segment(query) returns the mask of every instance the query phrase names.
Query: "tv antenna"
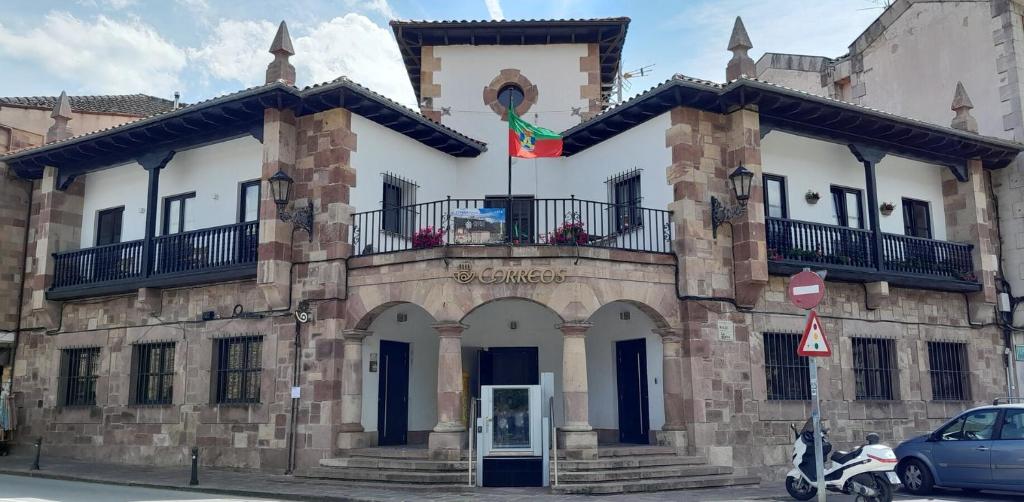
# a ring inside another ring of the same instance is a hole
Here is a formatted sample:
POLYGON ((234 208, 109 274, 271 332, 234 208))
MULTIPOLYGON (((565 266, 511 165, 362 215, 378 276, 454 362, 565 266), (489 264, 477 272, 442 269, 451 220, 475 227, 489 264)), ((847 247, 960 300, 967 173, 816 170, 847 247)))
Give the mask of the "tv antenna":
POLYGON ((620 68, 613 85, 615 92, 615 105, 623 102, 622 94, 624 89, 628 91, 631 87, 631 80, 637 78, 645 77, 652 74, 655 64, 649 64, 633 70, 622 72, 620 68))

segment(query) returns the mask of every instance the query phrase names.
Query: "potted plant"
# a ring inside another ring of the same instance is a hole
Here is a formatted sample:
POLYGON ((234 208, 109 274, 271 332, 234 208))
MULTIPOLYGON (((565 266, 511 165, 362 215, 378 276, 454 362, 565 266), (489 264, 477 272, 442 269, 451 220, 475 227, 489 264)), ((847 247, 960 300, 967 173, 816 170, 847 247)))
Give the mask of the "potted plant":
POLYGON ((891 215, 895 208, 894 204, 890 202, 884 202, 880 205, 879 209, 882 215, 887 216, 891 215))
POLYGON ((820 194, 817 192, 809 189, 805 194, 805 200, 810 204, 816 204, 820 199, 820 194))
POLYGON ((432 226, 427 226, 416 231, 413 235, 411 239, 413 249, 425 249, 440 246, 444 244, 444 237, 445 231, 440 228, 436 228, 432 226))
POLYGON ((583 222, 579 220, 563 222, 554 232, 550 241, 556 244, 569 244, 584 245, 589 242, 589 236, 583 222))

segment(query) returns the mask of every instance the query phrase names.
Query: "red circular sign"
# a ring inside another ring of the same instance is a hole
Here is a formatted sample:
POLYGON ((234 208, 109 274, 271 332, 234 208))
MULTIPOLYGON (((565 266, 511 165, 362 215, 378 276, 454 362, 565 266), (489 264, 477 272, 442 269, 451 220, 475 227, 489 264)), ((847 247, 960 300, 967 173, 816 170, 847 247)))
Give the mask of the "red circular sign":
POLYGON ((793 304, 805 310, 813 309, 821 302, 824 296, 825 288, 824 282, 820 276, 813 272, 807 271, 803 271, 791 276, 788 288, 788 295, 793 304))

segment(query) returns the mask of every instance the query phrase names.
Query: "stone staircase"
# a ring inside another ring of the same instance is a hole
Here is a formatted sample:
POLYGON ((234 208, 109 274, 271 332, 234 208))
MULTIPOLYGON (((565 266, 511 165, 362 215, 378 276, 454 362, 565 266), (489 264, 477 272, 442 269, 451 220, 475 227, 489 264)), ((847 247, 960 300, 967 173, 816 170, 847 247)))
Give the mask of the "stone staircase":
MULTIPOLYGON (((756 476, 734 476, 732 468, 708 465, 703 457, 677 455, 672 448, 652 446, 600 446, 598 460, 571 460, 560 457, 558 461, 558 486, 551 486, 552 492, 568 494, 614 494, 758 484, 760 480, 756 476)), ((349 450, 347 456, 320 460, 320 466, 298 473, 298 477, 339 480, 354 484, 385 485, 389 487, 441 490, 464 490, 468 488, 468 463, 466 459, 455 461, 430 459, 427 449, 411 447, 386 447, 349 450)))
POLYGON ((602 446, 599 450, 599 458, 595 460, 572 460, 558 459, 558 486, 552 486, 552 492, 570 494, 607 494, 630 493, 759 484, 760 478, 753 476, 735 476, 731 467, 710 466, 703 457, 677 455, 673 448, 650 446, 602 446))

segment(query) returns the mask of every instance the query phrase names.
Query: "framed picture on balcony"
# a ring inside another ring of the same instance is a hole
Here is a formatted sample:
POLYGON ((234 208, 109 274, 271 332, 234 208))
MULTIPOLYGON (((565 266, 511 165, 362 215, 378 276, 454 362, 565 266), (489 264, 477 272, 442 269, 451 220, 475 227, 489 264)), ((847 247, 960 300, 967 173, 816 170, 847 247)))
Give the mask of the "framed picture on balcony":
POLYGON ((504 242, 506 233, 505 228, 505 208, 458 208, 451 211, 452 227, 451 233, 456 244, 495 244, 504 242))

